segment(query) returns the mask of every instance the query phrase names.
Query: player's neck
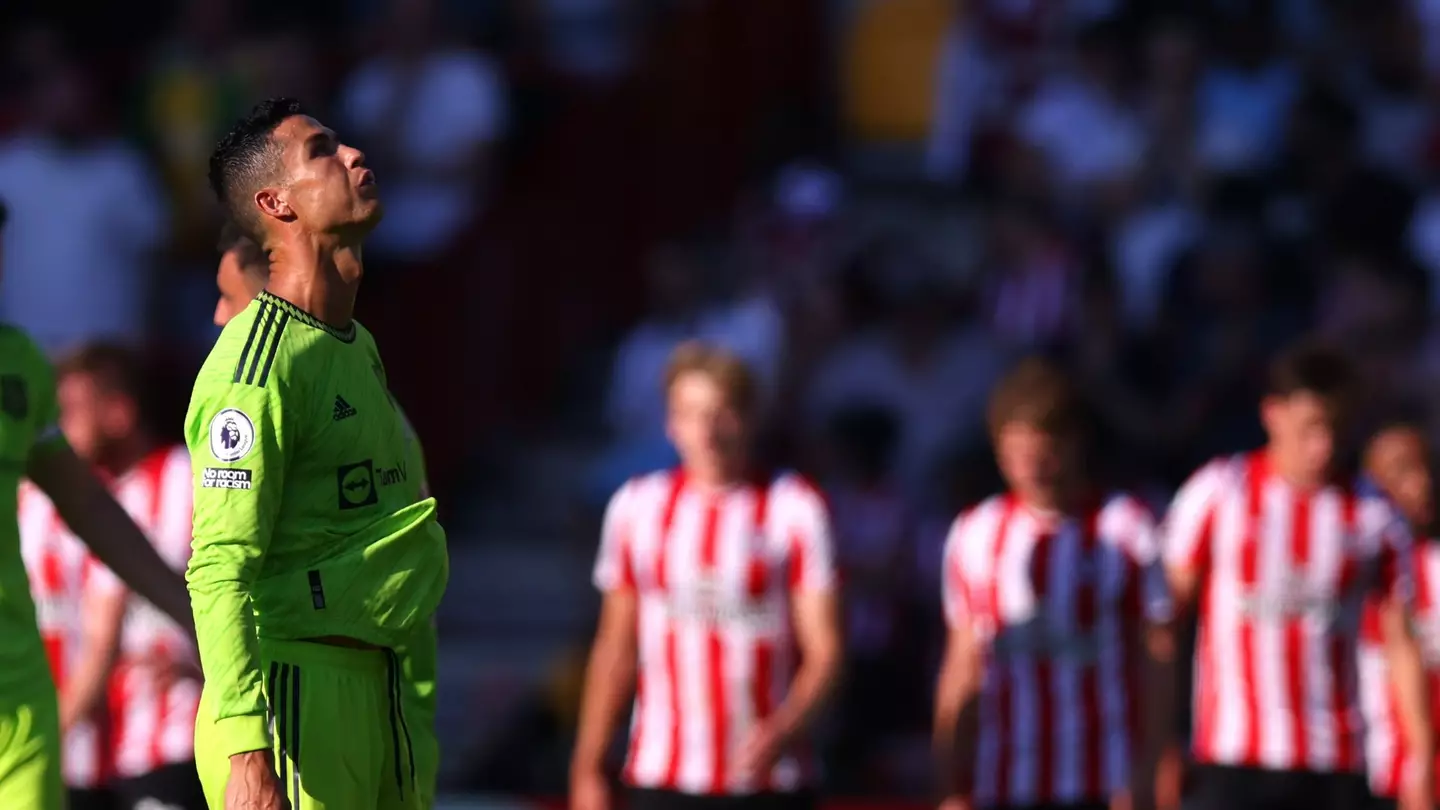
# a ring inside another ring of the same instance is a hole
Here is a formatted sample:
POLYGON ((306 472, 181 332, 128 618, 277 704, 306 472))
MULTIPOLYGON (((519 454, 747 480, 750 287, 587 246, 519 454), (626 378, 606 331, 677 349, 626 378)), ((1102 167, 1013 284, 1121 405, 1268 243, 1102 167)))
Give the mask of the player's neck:
POLYGON ((348 329, 353 318, 356 297, 363 272, 360 246, 311 245, 282 244, 271 249, 271 273, 265 289, 291 303, 323 322, 339 329, 348 329))
POLYGON ((1044 491, 1024 492, 1012 489, 1015 496, 1026 509, 1039 517, 1052 518, 1058 520, 1078 514, 1083 508, 1089 496, 1087 488, 1078 484, 1059 486, 1052 490, 1044 491))
POLYGON ((1262 462, 1269 467, 1270 472, 1292 487, 1299 490, 1314 490, 1322 488, 1332 482, 1332 472, 1328 469, 1317 472, 1299 460, 1297 454, 1287 452, 1282 448, 1278 448, 1272 443, 1263 452, 1262 462))
POLYGON ((751 479, 750 466, 746 463, 738 461, 730 464, 698 464, 684 465, 683 473, 687 485, 703 491, 724 491, 745 483, 751 479))

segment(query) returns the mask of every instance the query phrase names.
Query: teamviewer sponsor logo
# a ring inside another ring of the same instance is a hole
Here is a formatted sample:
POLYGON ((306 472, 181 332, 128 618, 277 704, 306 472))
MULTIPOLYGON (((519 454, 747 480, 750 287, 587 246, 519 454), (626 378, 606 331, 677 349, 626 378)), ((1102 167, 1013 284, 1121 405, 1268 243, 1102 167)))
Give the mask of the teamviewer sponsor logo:
POLYGON ((244 490, 250 490, 252 486, 252 471, 248 469, 214 468, 208 467, 203 470, 201 484, 202 488, 210 488, 244 490))
POLYGON ((375 505, 378 501, 373 460, 367 459, 361 462, 343 466, 337 469, 338 506, 341 511, 375 505))

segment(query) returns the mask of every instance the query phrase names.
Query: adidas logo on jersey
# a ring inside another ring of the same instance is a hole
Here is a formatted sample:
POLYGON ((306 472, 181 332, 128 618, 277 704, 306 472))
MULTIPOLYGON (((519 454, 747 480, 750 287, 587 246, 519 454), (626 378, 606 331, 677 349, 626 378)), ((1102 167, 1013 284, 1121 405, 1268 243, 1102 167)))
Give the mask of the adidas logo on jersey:
POLYGON ((337 422, 357 415, 356 409, 349 404, 343 397, 338 395, 335 399, 333 414, 333 421, 337 422))

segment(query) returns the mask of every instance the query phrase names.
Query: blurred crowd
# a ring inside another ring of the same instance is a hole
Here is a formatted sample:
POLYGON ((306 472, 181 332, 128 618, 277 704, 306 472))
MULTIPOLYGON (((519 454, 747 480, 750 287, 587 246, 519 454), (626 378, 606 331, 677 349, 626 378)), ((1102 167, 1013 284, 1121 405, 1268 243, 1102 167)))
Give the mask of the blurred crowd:
POLYGON ((597 496, 634 472, 666 463, 658 375, 668 348, 687 336, 716 341, 749 358, 769 383, 774 456, 817 474, 831 500, 846 579, 851 651, 850 694, 836 721, 831 780, 849 790, 922 788, 926 704, 902 699, 927 693, 940 638, 939 555, 945 529, 958 511, 999 488, 984 431, 985 397, 996 380, 1019 356, 1040 351, 1062 361, 1080 378, 1102 425, 1106 477, 1163 503, 1185 473, 1212 457, 1262 442, 1256 409, 1267 363, 1281 346, 1306 333, 1322 333, 1361 356, 1372 417, 1401 409, 1434 425, 1440 225, 1435 184, 1440 128, 1433 101, 1440 77, 1440 5, 1423 1, 1166 2, 851 2, 837 17, 841 146, 788 164, 721 230, 656 248, 647 265, 652 310, 618 347, 606 410, 615 443, 597 468, 597 496))
POLYGON ((299 95, 370 156, 389 208, 372 244, 362 314, 392 359, 394 385, 430 446, 441 492, 497 429, 559 410, 559 397, 602 422, 606 448, 590 460, 583 490, 596 510, 627 476, 672 462, 662 429, 661 369, 675 344, 696 336, 734 349, 764 380, 772 457, 814 474, 830 495, 847 584, 852 693, 835 717, 832 785, 851 791, 924 789, 927 696, 941 634, 938 579, 941 540, 955 512, 998 488, 982 418, 989 387, 1021 355, 1043 351, 1066 363, 1082 382, 1103 424, 1109 476, 1162 502, 1183 475, 1210 456, 1259 444, 1255 407, 1268 359, 1295 336, 1318 330, 1361 354, 1374 408, 1409 408, 1440 428, 1431 391, 1440 380, 1440 135, 1440 3, 1433 0, 769 0, 383 0, 319 3, 285 13, 234 0, 128 3, 107 34, 1 16, 7 36, 0 96, 0 197, 11 203, 0 313, 55 351, 91 337, 142 341, 186 369, 208 344, 217 220, 204 180, 209 149, 228 122, 255 97, 299 95), (603 391, 573 385, 597 343, 614 346, 603 391), (437 353, 456 369, 453 377, 425 371, 437 353))

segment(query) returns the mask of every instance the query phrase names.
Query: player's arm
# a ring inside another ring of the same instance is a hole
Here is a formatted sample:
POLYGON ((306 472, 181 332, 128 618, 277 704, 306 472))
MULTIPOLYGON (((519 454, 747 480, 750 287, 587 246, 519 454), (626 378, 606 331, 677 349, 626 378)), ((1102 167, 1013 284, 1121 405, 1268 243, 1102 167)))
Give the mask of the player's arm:
POLYGON ((1166 515, 1160 539, 1160 550, 1172 603, 1178 614, 1193 610, 1209 568, 1212 536, 1223 485, 1228 472, 1223 462, 1213 462, 1195 473, 1178 491, 1166 515))
POLYGON ((205 379, 198 381, 187 419, 187 441, 195 480, 192 553, 188 564, 187 578, 194 614, 199 654, 207 691, 214 695, 216 739, 225 741, 228 756, 260 751, 254 759, 264 759, 271 747, 251 594, 268 549, 281 506, 290 448, 283 434, 281 396, 273 376, 269 388, 205 379))
POLYGON ((806 728, 835 691, 841 672, 843 645, 831 527, 827 506, 818 492, 809 492, 797 518, 798 524, 792 532, 790 600, 792 625, 801 662, 787 693, 768 722, 781 747, 806 728))
POLYGON ((602 529, 601 546, 594 571, 594 581, 602 596, 600 616, 586 671, 576 741, 571 764, 572 793, 578 795, 588 786, 603 785, 604 760, 621 714, 633 695, 638 659, 638 599, 629 546, 633 523, 632 507, 634 483, 625 485, 612 499, 607 509, 602 529))
POLYGON ((1409 530, 1398 518, 1386 527, 1380 555, 1380 591, 1377 596, 1388 666, 1410 757, 1407 767, 1407 777, 1402 796, 1432 797, 1435 782, 1434 763, 1435 746, 1434 731, 1431 725, 1430 696, 1422 654, 1412 624, 1412 579, 1406 563, 1411 559, 1409 530))
POLYGON ((84 542, 101 561, 132 589, 188 630, 192 625, 190 606, 183 579, 166 564, 128 514, 115 500, 91 470, 55 432, 32 451, 27 464, 27 475, 50 499, 72 532, 84 542))
POLYGON ((963 515, 954 525, 946 542, 942 568, 942 590, 947 628, 946 643, 935 693, 932 742, 939 792, 944 805, 968 807, 973 793, 975 760, 979 733, 978 701, 983 680, 984 652, 982 642, 975 631, 974 616, 960 559, 960 551, 966 519, 963 515))
POLYGON ((59 709, 62 734, 77 722, 92 715, 102 703, 118 655, 120 635, 129 594, 110 572, 91 560, 90 580, 87 584, 82 602, 80 657, 59 690, 59 709))
POLYGON ((1180 746, 1175 738, 1173 719, 1176 714, 1176 637, 1172 603, 1166 575, 1160 557, 1158 533, 1147 509, 1135 502, 1126 506, 1124 535, 1132 573, 1126 599, 1126 622, 1131 634, 1128 642, 1143 663, 1143 669, 1136 687, 1141 690, 1141 738, 1132 746, 1131 785, 1132 806, 1138 809, 1156 806, 1164 810, 1177 807, 1179 800, 1179 763, 1182 758, 1180 746))

